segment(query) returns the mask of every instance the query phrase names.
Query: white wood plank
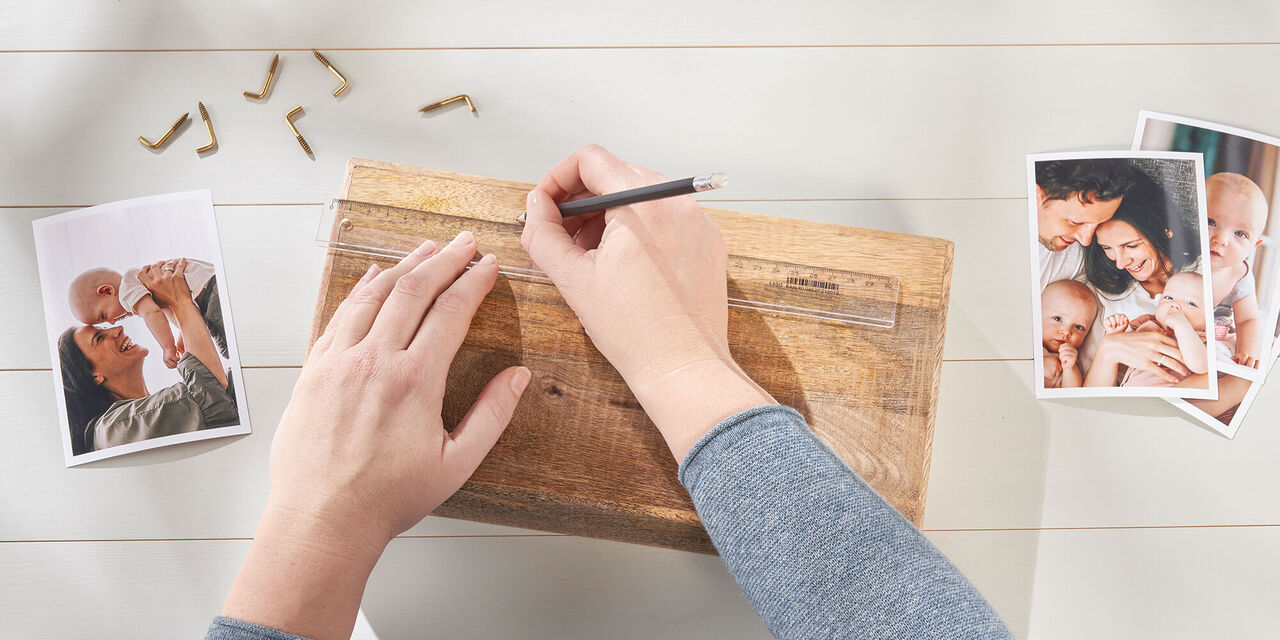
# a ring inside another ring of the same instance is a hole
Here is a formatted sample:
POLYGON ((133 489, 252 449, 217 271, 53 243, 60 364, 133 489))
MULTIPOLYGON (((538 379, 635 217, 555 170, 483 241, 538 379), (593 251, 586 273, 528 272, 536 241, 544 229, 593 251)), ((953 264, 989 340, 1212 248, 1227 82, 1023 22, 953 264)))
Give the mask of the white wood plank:
MULTIPOLYGON (((367 618, 382 640, 423 637, 474 638, 766 638, 770 637, 717 557, 573 537, 403 539, 392 542, 370 580, 363 603, 367 618)), ((248 541, 147 541, 135 542, 0 543, 0 607, 6 634, 27 639, 86 637, 170 638, 197 637, 220 608, 248 547, 248 541)), ((1028 533, 948 533, 933 539, 984 593, 1015 631, 1026 626, 1032 567, 1025 561, 1035 555, 1034 537, 1028 533)))
POLYGON ((1030 389, 1031 362, 953 362, 944 364, 925 529, 1270 524, 1280 523, 1280 472, 1274 463, 1274 452, 1280 449, 1280 434, 1272 426, 1280 412, 1280 385, 1264 386, 1234 440, 1228 440, 1187 417, 1159 399, 1088 399, 1036 401, 1030 389))
MULTIPOLYGON (((64 468, 51 380, 48 372, 0 372, 0 405, 7 408, 0 422, 0 484, 6 489, 0 493, 0 541, 157 539, 162 538, 252 538, 267 494, 269 445, 297 377, 297 369, 250 369, 244 375, 253 434, 241 437, 217 439, 142 452, 69 469, 64 468)), ((406 535, 525 535, 539 532, 429 516, 406 535)))
POLYGON ((1275 577, 1280 571, 1280 527, 1234 527, 1161 530, 1052 531, 1039 533, 1039 553, 1029 639, 1109 639, 1158 638, 1165 640, 1217 638, 1273 638, 1280 623, 1280 610, 1274 606, 1280 594, 1275 577))
POLYGON ((535 180, 569 152, 587 142, 603 143, 628 160, 678 176, 723 169, 734 181, 719 198, 747 199, 1023 197, 1026 152, 1091 147, 1128 147, 1139 108, 1154 108, 1275 132, 1270 105, 1280 100, 1280 85, 1259 81, 1256 69, 1280 65, 1280 47, 1226 46, 597 50, 347 51, 331 58, 351 78, 351 91, 340 100, 329 95, 336 80, 304 51, 285 55, 278 85, 267 104, 251 104, 239 93, 260 83, 268 57, 262 52, 188 53, 20 53, 0 55, 0 75, 10 80, 11 92, 0 108, 8 152, 0 161, 0 205, 78 205, 158 192, 213 186, 216 203, 312 203, 336 192, 347 157, 361 156, 513 179, 535 180), (159 136, 178 114, 194 109, 197 100, 206 101, 218 131, 220 150, 199 159, 193 149, 205 141, 202 127, 193 124, 160 154, 139 145, 137 135, 159 136), (472 95, 479 109, 478 118, 458 108, 419 115, 418 106, 462 91, 472 95), (284 113, 299 103, 307 110, 297 124, 316 152, 315 161, 305 156, 282 123, 284 113), (1144 69, 1144 73, 1089 72, 1087 83, 1051 70, 1144 69))
MULTIPOLYGON (((941 237, 956 242, 956 254, 944 357, 953 359, 1026 358, 1030 351, 1030 314, 1027 297, 1015 294, 1027 280, 1025 248, 1010 242, 993 242, 988 239, 1022 227, 1025 217, 1024 201, 1016 200, 969 201, 707 202, 708 206, 941 237)), ((248 366, 301 366, 323 262, 323 250, 314 244, 318 206, 217 206, 216 212, 243 365, 248 366)), ((0 324, 0 369, 46 369, 50 367, 30 222, 34 219, 56 213, 61 209, 0 209, 0 309, 11 309, 0 324)))
POLYGON ((5 49, 179 49, 204 48, 651 46, 834 44, 904 44, 1156 42, 1222 42, 1277 41, 1280 36, 1275 8, 1264 3, 1228 3, 1211 9, 1190 0, 1057 3, 1046 0, 974 4, 949 2, 889 3, 812 0, 791 3, 707 1, 689 4, 671 0, 641 3, 600 3, 559 0, 530 4, 514 2, 383 2, 372 7, 338 1, 257 3, 246 0, 207 4, 192 1, 107 3, 78 0, 45 7, 38 3, 5 2, 8 19, 0 25, 0 42, 5 49))

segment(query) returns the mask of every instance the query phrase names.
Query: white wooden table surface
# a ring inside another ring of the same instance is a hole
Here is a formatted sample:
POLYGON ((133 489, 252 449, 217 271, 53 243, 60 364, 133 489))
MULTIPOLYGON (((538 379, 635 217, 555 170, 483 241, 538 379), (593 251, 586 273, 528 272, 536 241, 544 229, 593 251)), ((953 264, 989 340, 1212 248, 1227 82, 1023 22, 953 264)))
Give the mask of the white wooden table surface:
MULTIPOLYGON (((677 176, 722 169, 734 179, 713 206, 943 237, 956 242, 956 260, 925 532, 982 590, 1020 638, 1273 638, 1280 621, 1280 464, 1280 383, 1265 389, 1234 442, 1201 428, 1158 400, 1034 401, 1031 388, 1024 154, 1051 150, 1127 148, 1139 109, 1150 107, 1279 135, 1280 9, 1274 3, 1128 0, 958 2, 734 1, 618 3, 554 0, 540 2, 70 1, 53 3, 2 0, 0 9, 0 407, 0 638, 197 638, 219 608, 251 538, 266 493, 266 452, 303 355, 324 252, 313 242, 319 202, 336 193, 351 155, 532 182, 580 144, 599 142, 626 159, 677 176), (30 222, 63 210, 125 198, 195 188, 213 189, 255 434, 145 453, 73 470, 63 469, 30 222), (202 159, 193 150, 206 140, 199 120, 158 155, 139 146, 136 135, 153 136, 202 99, 214 119, 221 147, 202 159), (422 116, 417 107, 459 92, 476 100, 479 118, 457 108, 422 116), (273 51, 283 56, 275 87, 265 104, 247 101, 240 91, 259 89, 273 51), (297 123, 317 154, 306 158, 283 125, 283 114, 300 103, 307 111, 297 123), (308 51, 320 48, 352 83, 342 100, 329 95, 337 81, 308 51)), ((429 517, 389 547, 366 592, 365 612, 384 638, 754 638, 768 635, 715 557, 429 517)))

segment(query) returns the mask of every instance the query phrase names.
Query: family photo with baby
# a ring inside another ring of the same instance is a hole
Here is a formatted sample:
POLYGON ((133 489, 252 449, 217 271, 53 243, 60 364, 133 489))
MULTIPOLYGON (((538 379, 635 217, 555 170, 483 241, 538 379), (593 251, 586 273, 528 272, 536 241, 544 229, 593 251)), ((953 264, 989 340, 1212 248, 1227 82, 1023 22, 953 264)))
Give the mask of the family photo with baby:
POLYGON ((1141 395, 1207 398, 1216 396, 1216 354, 1222 332, 1214 325, 1210 270, 1206 243, 1200 159, 1190 154, 1134 154, 1091 154, 1085 157, 1032 156, 1029 170, 1035 257, 1040 270, 1035 284, 1036 336, 1038 343, 1039 395, 1141 395))
POLYGON ((1214 429, 1231 436, 1275 357, 1280 260, 1270 241, 1277 231, 1271 209, 1280 176, 1280 140, 1197 120, 1142 111, 1131 152, 1029 155, 1028 185, 1032 254, 1037 396, 1143 395, 1162 396, 1214 429))
POLYGON ((151 197, 94 207, 37 221, 35 225, 39 263, 68 465, 174 443, 250 432, 226 295, 211 198, 207 191, 151 197))

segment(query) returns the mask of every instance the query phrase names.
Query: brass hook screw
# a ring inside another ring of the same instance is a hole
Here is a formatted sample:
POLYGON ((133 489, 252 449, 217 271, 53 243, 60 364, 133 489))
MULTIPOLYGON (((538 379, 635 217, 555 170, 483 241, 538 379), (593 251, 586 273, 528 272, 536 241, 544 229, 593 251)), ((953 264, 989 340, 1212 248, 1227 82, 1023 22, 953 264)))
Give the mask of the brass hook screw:
POLYGON ((199 154, 212 149, 217 146, 217 142, 212 125, 211 120, 205 107, 202 102, 198 102, 198 108, 209 135, 210 141, 207 145, 197 148, 196 150, 199 154))
POLYGON ((333 92, 333 94, 336 98, 348 88, 348 82, 344 75, 335 68, 326 58, 326 57, 316 50, 312 50, 314 56, 342 81, 342 85, 333 92))
POLYGON ((253 93, 248 91, 244 91, 243 95, 250 98, 261 99, 265 97, 270 89, 274 75, 279 62, 279 56, 277 53, 272 59, 265 82, 261 91, 257 93, 253 93))
POLYGON ((152 149, 156 149, 165 143, 181 124, 185 122, 189 116, 189 111, 177 119, 165 134, 156 142, 151 142, 144 137, 140 136, 137 139, 145 146, 152 149))
POLYGON ((303 106, 299 106, 288 112, 285 118, 287 124, 289 128, 295 136, 297 140, 307 154, 312 154, 312 151, 308 144, 293 124, 292 119, 293 116, 303 111, 303 106))
POLYGON ((419 109, 419 112, 426 112, 446 105, 463 99, 472 113, 476 113, 477 111, 471 99, 465 94, 460 94, 460 95, 427 105, 419 109))

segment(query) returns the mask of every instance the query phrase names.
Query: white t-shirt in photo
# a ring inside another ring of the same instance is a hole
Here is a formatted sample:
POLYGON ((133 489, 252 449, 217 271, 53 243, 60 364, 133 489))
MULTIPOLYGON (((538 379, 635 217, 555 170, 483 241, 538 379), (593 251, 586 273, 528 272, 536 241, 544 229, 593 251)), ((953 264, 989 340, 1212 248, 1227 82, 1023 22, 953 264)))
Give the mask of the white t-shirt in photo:
MULTIPOLYGON (((128 269, 122 276, 119 290, 117 294, 121 306, 129 313, 135 313, 134 308, 138 300, 150 293, 138 280, 139 269, 128 269)), ((184 276, 193 298, 197 298, 215 274, 212 263, 188 258, 184 276)))
POLYGON ((1039 246, 1039 256, 1041 272, 1041 291, 1050 283, 1065 279, 1078 279, 1083 270, 1084 254, 1083 247, 1078 243, 1073 243, 1060 251, 1051 251, 1042 245, 1039 246))

